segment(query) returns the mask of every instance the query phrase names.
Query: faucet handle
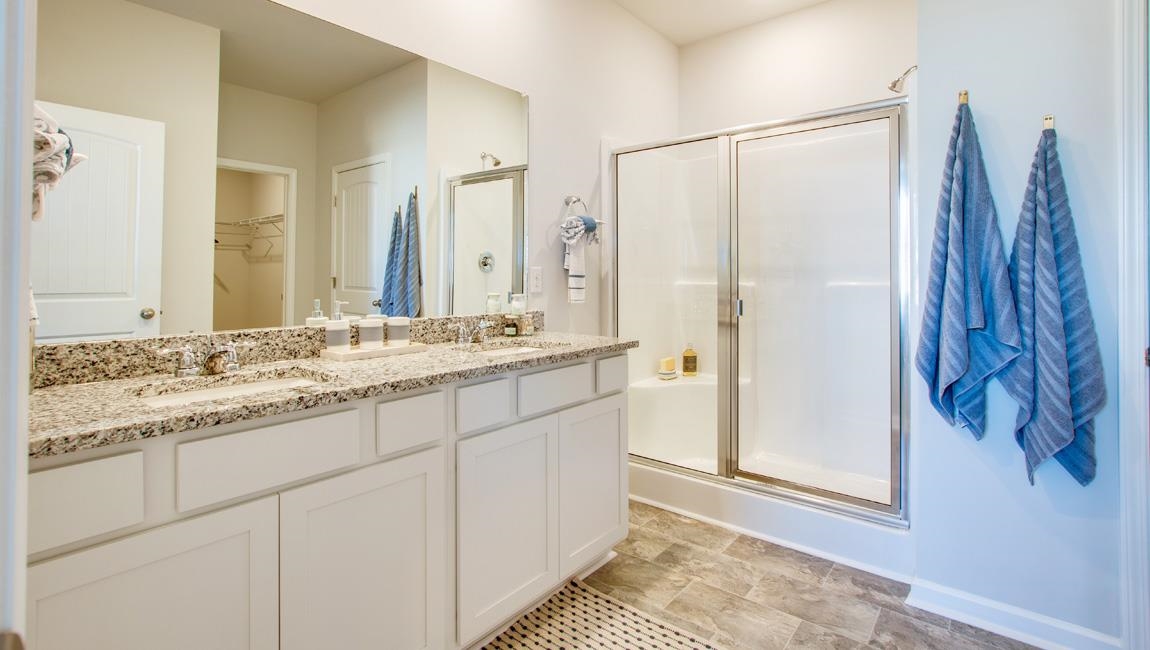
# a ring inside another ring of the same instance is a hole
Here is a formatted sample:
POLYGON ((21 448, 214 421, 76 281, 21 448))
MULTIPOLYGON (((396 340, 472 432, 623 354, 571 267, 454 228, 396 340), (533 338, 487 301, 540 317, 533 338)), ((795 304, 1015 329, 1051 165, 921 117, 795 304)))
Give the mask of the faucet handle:
POLYGON ((180 355, 178 367, 175 372, 176 377, 184 377, 198 374, 200 369, 196 364, 195 353, 193 349, 190 345, 186 345, 177 347, 156 349, 156 353, 161 356, 165 356, 180 355))

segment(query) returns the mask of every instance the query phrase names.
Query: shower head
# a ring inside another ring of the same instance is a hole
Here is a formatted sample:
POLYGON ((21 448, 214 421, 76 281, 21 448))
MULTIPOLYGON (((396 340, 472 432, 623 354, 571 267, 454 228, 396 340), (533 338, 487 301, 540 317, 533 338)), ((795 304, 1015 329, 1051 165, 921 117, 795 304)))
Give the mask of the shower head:
POLYGON ((499 167, 502 163, 500 159, 493 154, 486 152, 481 152, 481 158, 485 163, 489 158, 493 167, 499 167))
POLYGON ((906 80, 911 73, 917 69, 918 65, 913 65, 905 71, 897 78, 888 85, 888 89, 895 93, 902 94, 906 80))

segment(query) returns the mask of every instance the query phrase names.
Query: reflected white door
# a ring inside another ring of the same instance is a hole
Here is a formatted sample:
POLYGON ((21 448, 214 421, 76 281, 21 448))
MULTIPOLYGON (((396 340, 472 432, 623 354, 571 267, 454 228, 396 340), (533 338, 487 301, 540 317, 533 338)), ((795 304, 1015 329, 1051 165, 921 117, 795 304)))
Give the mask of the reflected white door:
POLYGON ((56 188, 46 193, 44 218, 31 227, 30 276, 40 320, 36 339, 51 342, 89 339, 152 336, 160 334, 161 269, 165 124, 133 117, 46 102, 38 102, 73 139, 75 150, 89 157, 66 174, 56 188))
POLYGON ((394 207, 390 211, 388 161, 380 161, 342 170, 336 167, 333 230, 332 273, 334 279, 333 300, 347 301, 344 313, 360 315, 379 312, 371 303, 380 297, 389 244, 391 219, 394 207))

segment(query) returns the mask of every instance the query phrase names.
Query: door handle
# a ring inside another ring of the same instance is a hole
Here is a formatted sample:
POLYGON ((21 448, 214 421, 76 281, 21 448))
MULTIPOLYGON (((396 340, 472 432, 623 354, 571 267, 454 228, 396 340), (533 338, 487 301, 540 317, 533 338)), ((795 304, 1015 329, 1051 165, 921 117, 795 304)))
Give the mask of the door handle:
POLYGON ((382 307, 382 303, 381 299, 378 299, 378 298, 371 301, 371 306, 378 308, 382 307))
POLYGON ((151 320, 156 316, 156 312, 153 308, 149 307, 144 307, 139 313, 140 317, 145 320, 151 320))

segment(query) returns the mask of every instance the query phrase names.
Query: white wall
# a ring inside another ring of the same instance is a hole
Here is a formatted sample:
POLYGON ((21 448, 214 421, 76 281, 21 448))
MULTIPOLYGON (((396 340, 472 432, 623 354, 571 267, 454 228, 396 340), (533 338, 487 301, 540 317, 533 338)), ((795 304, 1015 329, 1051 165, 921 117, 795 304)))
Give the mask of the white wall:
MULTIPOLYGON (((421 206, 424 226, 422 233, 427 244, 424 260, 425 314, 446 314, 446 256, 448 199, 439 180, 484 169, 481 152, 493 152, 502 162, 502 167, 528 164, 527 99, 520 93, 436 62, 428 61, 427 102, 427 192, 421 191, 421 206)), ((455 313, 483 313, 485 305, 483 285, 492 278, 473 278, 470 287, 457 287, 455 313)), ((496 255, 496 262, 509 278, 510 255, 496 255)), ((496 247, 510 250, 511 232, 500 232, 503 239, 496 247)), ((477 270, 473 258, 459 262, 477 270)))
POLYGON ((44 100, 165 122, 164 204, 161 332, 208 331, 211 327, 212 289, 212 220, 216 153, 219 53, 219 30, 121 0, 43 0, 39 3, 36 98, 44 100))
POLYGON ((996 384, 991 392, 988 433, 981 443, 947 425, 930 408, 925 384, 917 375, 912 380, 911 512, 917 549, 917 579, 912 595, 920 604, 1023 629, 1075 648, 1097 647, 1119 633, 1119 572, 1116 345, 1120 197, 1118 47, 1120 42, 1116 0, 1093 2, 1062 0, 969 1, 920 0, 918 12, 919 72, 917 93, 919 162, 916 228, 916 297, 911 340, 917 340, 938 188, 958 90, 968 89, 1006 244, 1010 247, 1044 113, 1056 113, 1060 148, 1111 398, 1096 422, 1098 474, 1092 485, 1081 487, 1053 460, 1038 468, 1035 486, 1028 485, 1022 453, 1011 437, 1016 408, 996 384))
POLYGON ((679 86, 679 133, 688 134, 793 116, 891 97, 887 84, 915 62, 915 0, 832 0, 812 7, 684 46, 680 51, 679 86))
MULTIPOLYGON (((380 154, 391 154, 391 195, 385 223, 389 234, 394 206, 402 204, 405 212, 408 194, 419 185, 421 200, 426 191, 427 147, 427 62, 421 58, 321 102, 318 107, 316 209, 314 298, 321 298, 330 314, 331 224, 331 173, 334 166, 380 154)), ((424 234, 420 244, 426 249, 428 239, 424 234)))
MULTIPOLYGON (((593 206, 598 204, 601 188, 599 176, 599 139, 612 136, 635 142, 669 136, 676 128, 677 48, 609 0, 576 0, 541 2, 534 0, 496 0, 479 4, 465 0, 429 0, 418 3, 382 3, 369 0, 279 0, 284 4, 530 95, 529 263, 544 268, 545 294, 532 304, 546 310, 548 329, 598 332, 598 288, 593 286, 584 305, 567 305, 557 226, 564 210, 563 197, 577 193, 593 206)), ((597 249, 589 259, 591 275, 599 271, 597 249)))
POLYGON ((327 293, 315 295, 316 277, 328 277, 327 267, 320 268, 316 265, 315 252, 316 223, 327 224, 330 218, 330 210, 317 211, 316 189, 317 105, 230 84, 224 83, 220 85, 218 150, 220 157, 291 168, 297 170, 297 189, 294 255, 295 273, 295 306, 294 323, 302 323, 311 310, 312 299, 318 297, 327 298, 327 293))

